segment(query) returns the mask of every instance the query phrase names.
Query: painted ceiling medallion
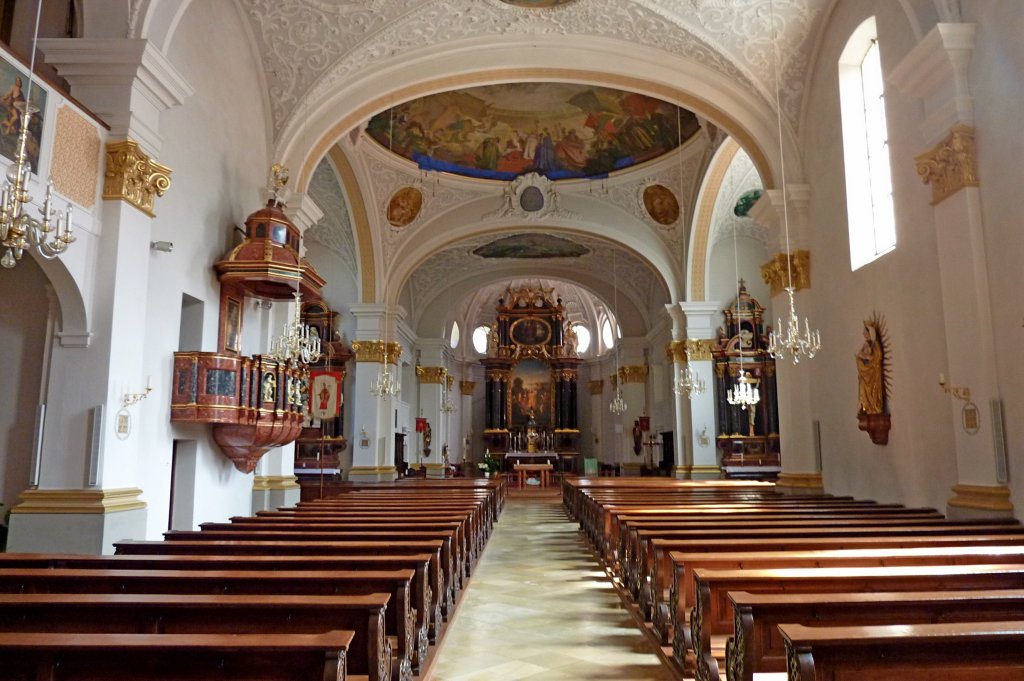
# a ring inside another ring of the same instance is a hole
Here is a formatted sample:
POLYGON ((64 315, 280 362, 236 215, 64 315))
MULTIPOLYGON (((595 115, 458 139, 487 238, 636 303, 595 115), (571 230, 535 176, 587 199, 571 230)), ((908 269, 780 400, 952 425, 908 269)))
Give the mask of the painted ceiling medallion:
POLYGON ((696 116, 667 102, 638 93, 580 84, 531 82, 494 85, 448 91, 412 100, 375 115, 367 125, 367 133, 384 147, 418 164, 421 169, 449 172, 471 177, 508 181, 532 172, 552 180, 602 176, 661 156, 696 134, 700 128, 696 116))
POLYGON ((680 211, 679 203, 672 191, 663 185, 659 184, 653 184, 645 187, 642 193, 642 201, 647 212, 654 221, 662 225, 672 225, 678 220, 680 211))
POLYGON ((517 258, 530 259, 579 257, 590 253, 589 249, 570 240, 545 234, 519 234, 498 239, 478 248, 473 251, 475 255, 486 258, 517 258))
POLYGON ((423 199, 422 193, 416 187, 406 186, 397 190, 390 198, 387 207, 387 220, 394 227, 404 227, 410 224, 418 215, 422 207, 423 199))
POLYGON ((529 8, 548 8, 566 4, 575 1, 573 0, 500 0, 504 3, 518 7, 529 8))

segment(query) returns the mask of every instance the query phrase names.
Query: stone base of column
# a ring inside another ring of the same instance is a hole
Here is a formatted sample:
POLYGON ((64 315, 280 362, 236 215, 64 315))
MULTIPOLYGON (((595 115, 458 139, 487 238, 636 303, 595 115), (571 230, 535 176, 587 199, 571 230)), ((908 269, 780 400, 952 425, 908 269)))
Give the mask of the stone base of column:
POLYGON ((278 508, 295 506, 300 499, 301 491, 295 475, 285 476, 255 476, 253 484, 253 513, 259 510, 274 510, 278 508))
POLYGON ((951 519, 997 518, 1012 517, 1014 508, 1010 498, 1010 490, 1005 486, 991 486, 958 484, 952 487, 954 496, 947 501, 946 515, 951 519))
POLYGON ((9 522, 7 552, 44 552, 98 554, 113 554, 113 542, 125 539, 144 539, 146 535, 146 504, 138 498, 143 490, 136 488, 113 489, 31 489, 21 493, 21 503, 13 508, 9 522))
POLYGON ((397 470, 392 466, 368 467, 354 467, 349 470, 347 478, 349 482, 388 482, 397 480, 397 470))
POLYGON ((720 467, 716 465, 712 465, 692 464, 690 472, 690 479, 697 480, 717 480, 723 477, 722 472, 720 467))
POLYGON ((776 482, 776 490, 782 494, 795 495, 821 495, 825 494, 822 477, 821 473, 795 473, 781 472, 776 482))

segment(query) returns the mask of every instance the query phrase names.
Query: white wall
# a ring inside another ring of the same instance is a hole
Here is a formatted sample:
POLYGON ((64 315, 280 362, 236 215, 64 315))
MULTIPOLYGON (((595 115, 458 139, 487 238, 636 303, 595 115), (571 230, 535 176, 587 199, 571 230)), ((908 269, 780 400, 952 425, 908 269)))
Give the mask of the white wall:
POLYGON ((140 426, 139 483, 148 506, 147 537, 154 538, 167 527, 172 439, 197 440, 194 521, 221 521, 234 514, 249 514, 251 506, 252 475, 238 472, 212 441, 209 426, 174 426, 168 421, 172 356, 178 344, 182 292, 204 301, 203 350, 216 350, 219 306, 219 288, 212 265, 236 242, 232 229, 264 203, 262 191, 270 164, 257 65, 238 16, 230 3, 197 3, 190 4, 168 48, 168 57, 196 92, 181 105, 162 113, 161 130, 165 143, 158 161, 174 169, 170 191, 156 203, 157 218, 153 221, 153 239, 175 242, 174 253, 152 252, 147 297, 146 369, 152 374, 155 390, 137 412, 140 426))
POLYGON ((832 16, 808 87, 810 101, 802 140, 807 178, 812 187, 810 213, 812 323, 820 328, 823 349, 810 364, 813 418, 820 421, 824 481, 827 492, 943 508, 957 477, 948 399, 935 383, 945 364, 944 324, 937 266, 937 248, 929 189, 922 186, 912 158, 926 149, 917 127, 923 116, 920 102, 887 85, 886 92, 897 232, 897 249, 855 272, 850 271, 843 156, 841 146, 837 60, 851 32, 875 10, 884 72, 890 71, 915 44, 911 28, 897 2, 840 2, 832 16), (888 447, 876 446, 857 427, 857 375, 853 357, 861 342, 861 323, 876 311, 886 319, 891 343, 892 386, 890 393, 891 430, 888 447))

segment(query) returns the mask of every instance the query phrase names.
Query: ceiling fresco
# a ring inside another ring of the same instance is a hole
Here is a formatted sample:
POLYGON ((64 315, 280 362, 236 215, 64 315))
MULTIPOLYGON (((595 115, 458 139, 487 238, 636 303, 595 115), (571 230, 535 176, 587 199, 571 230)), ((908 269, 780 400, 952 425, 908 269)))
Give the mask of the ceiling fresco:
POLYGON ((521 258, 528 259, 580 257, 590 252, 586 247, 567 239, 546 234, 519 234, 498 239, 493 241, 472 251, 475 255, 486 258, 521 258))
POLYGON ((502 2, 519 7, 530 8, 546 8, 566 4, 574 0, 502 0, 502 2))
POLYGON ((416 163, 421 169, 448 172, 471 177, 508 181, 526 173, 535 172, 551 179, 598 177, 654 159, 672 150, 698 132, 700 126, 694 113, 642 94, 601 87, 564 83, 513 83, 449 91, 411 100, 375 115, 367 125, 367 133, 382 146, 416 163))

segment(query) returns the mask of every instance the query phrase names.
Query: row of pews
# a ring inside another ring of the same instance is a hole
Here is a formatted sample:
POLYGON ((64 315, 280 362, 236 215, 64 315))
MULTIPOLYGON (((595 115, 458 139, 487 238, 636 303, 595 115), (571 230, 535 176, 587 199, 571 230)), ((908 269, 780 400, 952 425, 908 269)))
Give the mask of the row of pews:
POLYGON ((577 520, 606 567, 627 594, 678 673, 702 681, 802 681, 890 679, 932 681, 940 672, 944 681, 981 681, 1024 677, 1024 530, 1015 519, 949 520, 933 509, 918 509, 833 496, 789 496, 776 493, 770 483, 735 481, 680 481, 644 478, 563 480, 563 502, 569 516, 577 520))
POLYGON ((114 556, 55 554, 0 554, 0 681, 88 681, 244 679, 248 681, 409 681, 424 669, 503 507, 505 481, 449 479, 436 481, 405 480, 395 484, 347 485, 336 497, 300 502, 296 507, 231 518, 229 523, 204 523, 198 531, 167 531, 164 541, 120 541, 114 556))

